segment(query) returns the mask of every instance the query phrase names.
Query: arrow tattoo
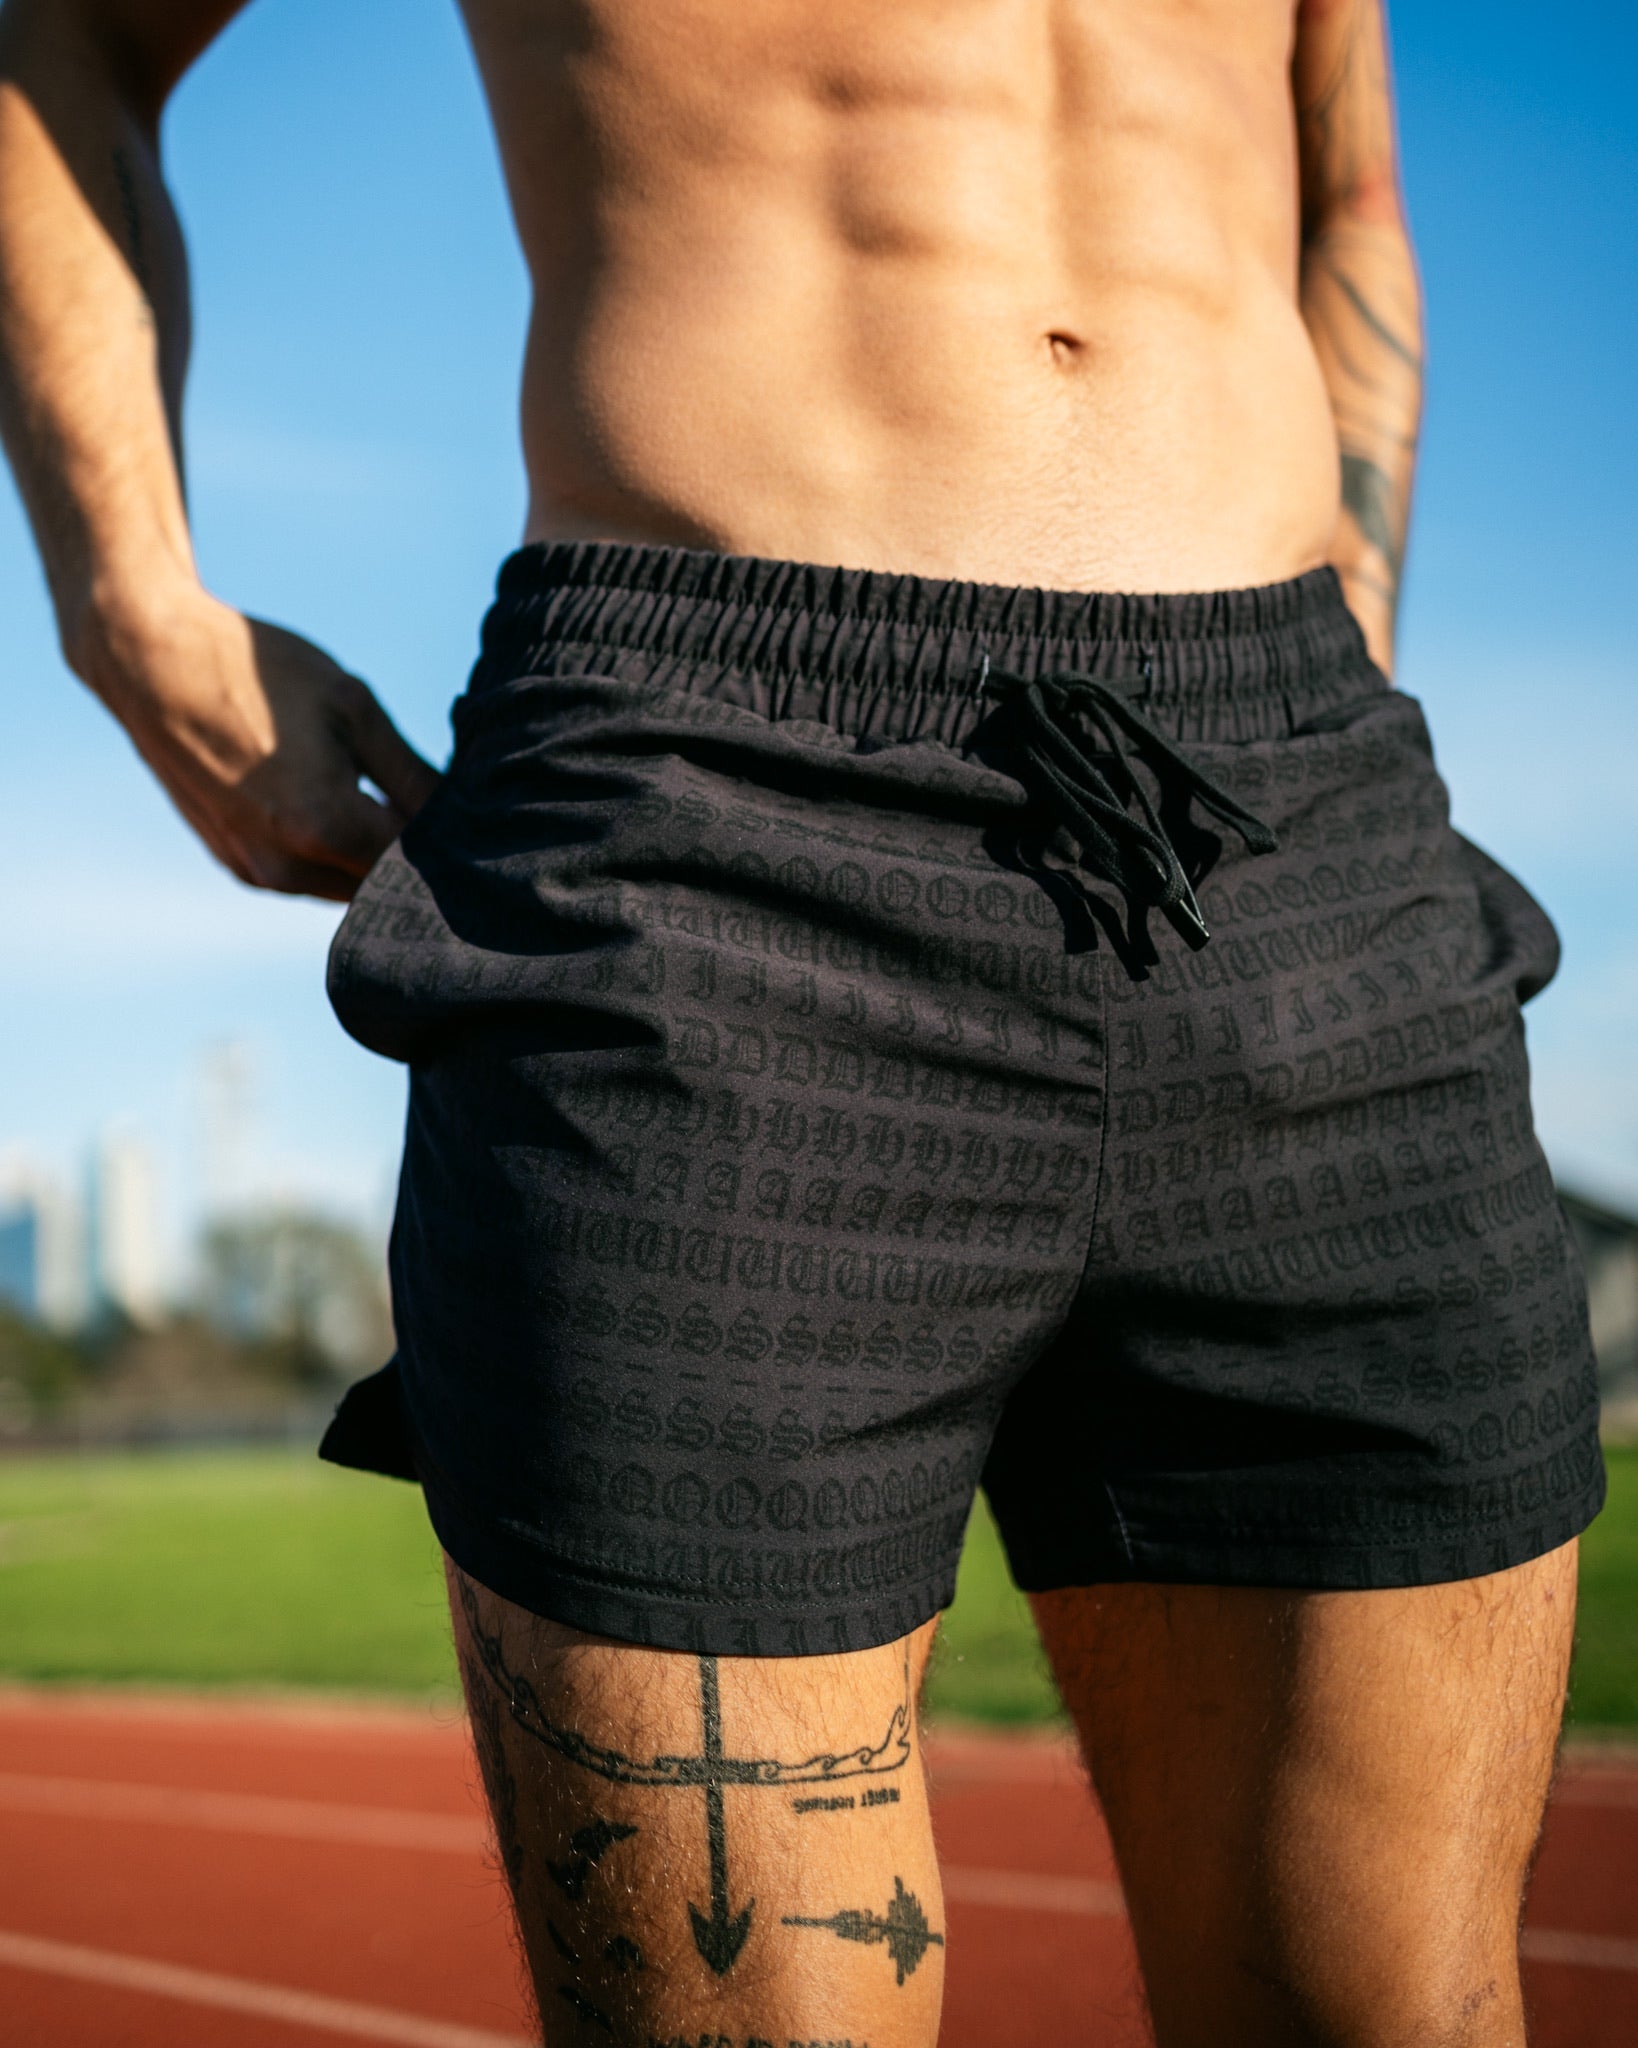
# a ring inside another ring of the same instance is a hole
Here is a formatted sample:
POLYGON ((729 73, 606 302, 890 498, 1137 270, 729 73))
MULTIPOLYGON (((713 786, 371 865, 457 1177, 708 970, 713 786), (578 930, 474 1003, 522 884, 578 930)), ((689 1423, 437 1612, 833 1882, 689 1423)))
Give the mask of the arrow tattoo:
POLYGON ((708 1919, 691 1901, 688 1905, 696 1949, 716 1975, 723 1976, 737 1958, 748 1933, 755 1901, 751 1899, 737 1916, 730 1916, 726 1828, 724 1815, 722 1767, 724 1763, 717 1662, 715 1657, 702 1656, 699 1660, 703 1737, 704 1783, 712 1908, 708 1919))

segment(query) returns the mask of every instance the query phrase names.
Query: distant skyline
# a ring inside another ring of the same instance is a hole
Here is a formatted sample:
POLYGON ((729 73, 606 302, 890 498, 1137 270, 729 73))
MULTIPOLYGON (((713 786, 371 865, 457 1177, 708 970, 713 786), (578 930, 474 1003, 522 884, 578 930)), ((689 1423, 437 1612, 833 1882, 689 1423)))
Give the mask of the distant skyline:
MULTIPOLYGON (((1560 16, 1534 6, 1450 1, 1394 15, 1408 197, 1428 288, 1431 374, 1398 679, 1425 702, 1461 826, 1522 876, 1564 931, 1566 967, 1529 1014, 1541 1131, 1557 1171, 1595 1195, 1638 1208, 1638 915, 1628 877, 1638 866, 1638 521, 1631 478, 1638 423, 1630 337, 1638 327, 1633 191, 1638 191, 1638 24, 1613 3, 1560 16)), ((257 0, 182 88, 167 125, 167 158, 193 246, 197 342, 188 413, 191 493, 203 572, 219 595, 312 636, 371 679, 419 746, 443 758, 447 701, 462 685, 495 569, 522 529, 523 485, 513 418, 527 294, 468 51, 448 0, 395 0, 389 34, 371 0, 257 0)), ((271 1184, 373 1223, 389 1198, 402 1114, 402 1075, 345 1040, 322 995, 332 908, 252 894, 209 865, 105 715, 62 669, 38 572, 10 484, 0 484, 0 1146, 21 1146, 68 1174, 104 1125, 128 1121, 166 1164, 170 1234, 179 1238, 200 1198, 195 1077, 207 1046, 238 1039, 254 1050, 260 1173, 271 1184)))

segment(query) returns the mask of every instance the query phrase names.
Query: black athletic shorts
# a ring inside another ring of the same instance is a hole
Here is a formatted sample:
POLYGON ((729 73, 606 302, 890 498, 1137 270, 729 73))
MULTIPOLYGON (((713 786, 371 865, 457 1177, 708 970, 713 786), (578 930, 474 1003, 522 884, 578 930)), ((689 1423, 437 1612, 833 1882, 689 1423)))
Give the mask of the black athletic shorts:
POLYGON ((352 1035, 411 1069, 407 1139, 392 1250, 397 1358, 347 1395, 324 1446, 333 1460, 420 1479, 442 1544, 474 1578, 536 1613, 638 1643, 711 1653, 807 1654, 895 1640, 949 1601, 974 1489, 984 1486, 1025 1589, 1131 1579, 1350 1589, 1455 1580, 1519 1563, 1576 1535, 1602 1501, 1594 1372, 1582 1284, 1531 1119, 1520 1005, 1555 971, 1555 933, 1524 888, 1452 829, 1420 710, 1372 665, 1330 570, 1234 594, 1138 597, 1017 590, 660 549, 579 543, 528 548, 505 564, 443 785, 365 882, 334 942, 330 993, 352 1035))

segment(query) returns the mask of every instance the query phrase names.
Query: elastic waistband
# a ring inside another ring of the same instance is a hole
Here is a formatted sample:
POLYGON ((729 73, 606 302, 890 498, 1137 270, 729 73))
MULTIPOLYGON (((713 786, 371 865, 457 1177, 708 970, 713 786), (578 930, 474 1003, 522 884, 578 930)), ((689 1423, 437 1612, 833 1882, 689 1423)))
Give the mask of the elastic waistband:
POLYGON ((1031 678, 1074 670, 1111 680, 1155 707, 1276 693, 1302 700, 1382 686, 1333 570, 1325 566, 1284 582, 1227 592, 1144 595, 1010 587, 641 545, 577 542, 531 544, 502 565, 473 688, 559 667, 565 650, 583 647, 714 670, 800 678, 811 685, 839 679, 889 692, 973 691, 988 667, 1031 678))

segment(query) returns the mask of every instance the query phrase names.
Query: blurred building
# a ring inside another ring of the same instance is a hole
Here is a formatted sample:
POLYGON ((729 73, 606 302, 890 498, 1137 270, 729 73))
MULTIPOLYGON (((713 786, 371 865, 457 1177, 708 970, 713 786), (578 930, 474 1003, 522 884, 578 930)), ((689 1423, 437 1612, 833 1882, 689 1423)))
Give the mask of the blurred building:
POLYGON ((328 1216, 295 1207, 216 1219, 206 1230, 201 1247, 201 1309, 213 1324, 236 1338, 287 1347, 294 1364, 310 1373, 353 1371, 382 1364, 392 1348, 383 1259, 357 1230, 328 1216))
POLYGON ((165 1299, 158 1175, 151 1151, 133 1132, 118 1130, 106 1133, 93 1154, 88 1202, 91 1286, 94 1311, 119 1315, 141 1328, 153 1327, 164 1317, 165 1299))
POLYGON ((197 1059, 194 1077, 199 1123, 202 1210, 207 1218, 243 1213, 252 1205, 256 1061, 251 1047, 244 1039, 222 1039, 205 1046, 197 1059))
POLYGON ((14 1157, 0 1162, 0 1301, 27 1318, 61 1331, 82 1326, 88 1309, 85 1233, 80 1207, 56 1176, 24 1159, 14 1157))

